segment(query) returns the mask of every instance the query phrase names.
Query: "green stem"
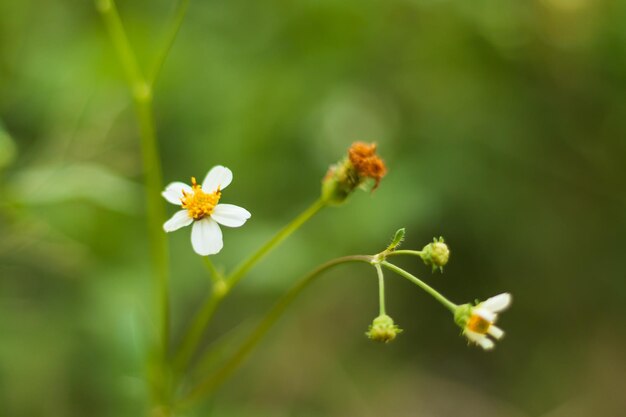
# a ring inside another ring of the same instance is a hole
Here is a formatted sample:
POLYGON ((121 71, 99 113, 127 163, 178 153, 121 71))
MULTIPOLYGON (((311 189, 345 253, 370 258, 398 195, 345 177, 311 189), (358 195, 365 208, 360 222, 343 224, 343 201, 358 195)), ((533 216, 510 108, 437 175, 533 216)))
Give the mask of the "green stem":
POLYGON ((143 78, 133 51, 125 31, 114 0, 95 0, 96 7, 102 16, 106 27, 124 70, 125 75, 129 84, 131 91, 134 91, 135 87, 143 82, 143 78))
POLYGON ((380 263, 381 265, 394 272, 406 278, 412 282, 417 285, 433 297, 453 313, 455 312, 458 306, 450 301, 437 291, 421 280, 408 272, 388 262, 384 261, 380 263))
POLYGON ((305 276, 300 280, 285 294, 281 298, 266 315, 253 332, 243 343, 240 347, 225 364, 212 375, 207 378, 190 391, 181 401, 182 407, 187 406, 211 392, 224 382, 237 368, 265 335, 272 326, 296 297, 323 272, 333 267, 344 263, 353 262, 362 262, 371 263, 372 256, 360 255, 355 255, 335 259, 325 263, 314 270, 305 276))
POLYGON ((215 285, 212 293, 203 305, 201 309, 195 317, 192 325, 186 334, 174 360, 174 366, 176 374, 183 372, 191 359, 200 341, 205 329, 205 325, 210 321, 225 293, 225 292, 216 291, 215 285))
POLYGON ((379 315, 386 315, 385 306, 385 291, 384 276, 381 267, 379 263, 375 263, 374 265, 376 269, 378 275, 379 289, 379 315))
POLYGON ((398 255, 410 255, 417 256, 421 258, 423 254, 423 251, 411 250, 398 250, 394 251, 391 251, 384 256, 388 257, 398 255))
POLYGON ((315 202, 308 208, 274 236, 246 260, 239 265, 229 276, 225 278, 224 284, 219 291, 214 290, 204 303, 199 312, 194 319, 192 325, 185 335, 179 351, 175 360, 175 365, 178 371, 184 370, 190 361, 200 342, 205 329, 211 320, 219 304, 229 290, 234 287, 252 267, 274 248, 294 232, 321 209, 326 204, 320 199, 315 202))
POLYGON ((96 0, 96 6, 102 17, 115 49, 122 64, 133 100, 138 120, 145 180, 145 190, 147 206, 146 214, 150 247, 150 252, 156 290, 156 315, 159 321, 159 342, 156 351, 155 364, 158 371, 154 378, 157 395, 162 399, 167 396, 167 384, 164 365, 166 360, 169 342, 169 264, 167 238, 162 231, 162 225, 166 219, 164 206, 160 194, 162 187, 162 173, 152 106, 152 95, 150 86, 145 82, 121 20, 114 0, 96 0))
POLYGON ((221 282, 223 282, 223 278, 220 273, 221 272, 218 272, 214 265, 209 256, 203 256, 202 259, 208 271, 212 281, 214 285, 216 285, 221 282))
POLYGON ((281 230, 246 260, 239 265, 226 279, 229 287, 230 288, 234 287, 252 267, 272 250, 299 228, 303 224, 317 213, 320 209, 324 207, 326 203, 321 199, 319 199, 281 230))
POLYGON ((187 12, 189 4, 189 0, 180 0, 169 30, 166 36, 164 45, 157 57, 148 78, 149 85, 154 86, 169 53, 179 32, 187 12))
POLYGON ((161 327, 161 343, 166 356, 169 342, 169 269, 168 244, 165 234, 162 230, 162 225, 166 219, 164 206, 160 194, 162 187, 162 175, 151 102, 149 94, 145 99, 136 98, 135 103, 140 126, 143 162, 146 185, 147 215, 153 270, 155 275, 161 327))

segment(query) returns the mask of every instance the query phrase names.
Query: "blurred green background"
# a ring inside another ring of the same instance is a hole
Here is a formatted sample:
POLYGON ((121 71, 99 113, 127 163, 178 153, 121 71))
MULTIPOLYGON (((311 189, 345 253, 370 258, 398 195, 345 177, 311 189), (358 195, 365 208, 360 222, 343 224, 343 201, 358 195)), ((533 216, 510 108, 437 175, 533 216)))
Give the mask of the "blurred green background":
MULTIPOLYGON (((466 345, 446 310, 403 278, 387 274, 388 311, 405 331, 392 345, 373 344, 363 334, 377 313, 377 284, 374 269, 361 265, 343 266, 326 275, 305 293, 213 401, 189 416, 612 416, 625 415, 626 320, 626 242, 626 2, 602 0, 459 1, 431 0, 377 1, 194 1, 154 92, 165 182, 204 176, 211 166, 224 163, 236 176, 222 200, 248 208, 254 216, 243 229, 224 230, 225 248, 214 261, 231 268, 318 196, 321 177, 354 140, 376 141, 390 171, 376 192, 356 194, 344 207, 324 210, 256 268, 224 304, 207 343, 234 328, 249 327, 299 275, 331 257, 382 250, 398 227, 407 227, 406 248, 419 249, 435 236, 444 235, 453 253, 444 275, 433 275, 415 259, 401 260, 401 264, 460 303, 510 290, 515 301, 499 322, 508 335, 490 354, 466 345)), ((118 60, 91 1, 0 0, 0 416, 142 416, 147 395, 143 377, 152 298, 144 214, 137 126, 118 60)), ((210 281, 184 230, 171 234, 173 318, 176 339, 208 290, 210 281)), ((120 12, 145 68, 154 58, 175 5, 171 0, 119 0, 120 12)))

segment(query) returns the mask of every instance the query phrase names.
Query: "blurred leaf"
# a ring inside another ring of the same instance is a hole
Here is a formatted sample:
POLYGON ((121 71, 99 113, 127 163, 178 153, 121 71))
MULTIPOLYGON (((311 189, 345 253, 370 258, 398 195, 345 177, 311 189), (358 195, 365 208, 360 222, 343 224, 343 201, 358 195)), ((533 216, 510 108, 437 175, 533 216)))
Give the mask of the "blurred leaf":
POLYGON ((15 143, 13 139, 4 127, 0 120, 0 169, 1 169, 11 164, 17 155, 17 151, 15 143))
POLYGON ((45 166, 22 170, 10 185, 14 197, 24 204, 40 205, 60 203, 75 200, 85 200, 104 208, 125 213, 135 213, 140 203, 142 190, 139 185, 118 175, 107 168, 97 164, 76 164, 67 166, 45 166))

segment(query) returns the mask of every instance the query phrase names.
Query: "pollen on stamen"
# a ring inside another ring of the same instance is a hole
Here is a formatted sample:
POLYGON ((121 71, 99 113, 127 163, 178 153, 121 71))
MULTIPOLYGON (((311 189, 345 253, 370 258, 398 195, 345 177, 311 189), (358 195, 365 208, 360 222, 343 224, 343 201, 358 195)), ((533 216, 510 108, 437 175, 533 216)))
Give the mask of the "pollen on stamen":
POLYGON ((480 334, 486 334, 491 326, 491 322, 488 321, 478 315, 474 314, 470 318, 467 324, 467 329, 480 334))
POLYGON ((210 215, 217 204, 221 196, 221 192, 219 188, 214 193, 205 193, 202 189, 201 185, 197 184, 195 177, 191 177, 192 188, 192 192, 185 192, 183 189, 183 196, 181 199, 181 205, 183 209, 187 209, 190 217, 196 220, 199 220, 210 215))

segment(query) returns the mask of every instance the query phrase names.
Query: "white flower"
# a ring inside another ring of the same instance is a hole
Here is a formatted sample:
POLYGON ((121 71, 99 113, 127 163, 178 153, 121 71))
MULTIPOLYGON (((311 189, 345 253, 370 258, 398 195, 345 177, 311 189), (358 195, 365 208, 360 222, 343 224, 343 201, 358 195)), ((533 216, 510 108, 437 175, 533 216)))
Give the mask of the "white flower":
POLYGON ((494 325, 498 317, 498 313, 504 311, 511 303, 511 295, 508 293, 502 293, 474 306, 469 310, 469 314, 466 318, 463 333, 469 341, 477 344, 486 350, 492 349, 495 344, 487 335, 489 335, 496 340, 501 339, 504 335, 504 331, 494 325))
POLYGON ((229 204, 218 204, 221 196, 221 191, 231 183, 233 175, 230 169, 222 166, 215 166, 209 171, 201 185, 197 184, 195 178, 191 178, 192 186, 179 182, 174 182, 168 185, 162 195, 170 203, 181 206, 182 210, 175 213, 163 226, 165 232, 171 232, 193 223, 191 240, 194 251, 200 255, 205 256, 218 253, 223 247, 222 233, 218 224, 229 227, 240 227, 251 217, 250 213, 243 208, 229 204))

